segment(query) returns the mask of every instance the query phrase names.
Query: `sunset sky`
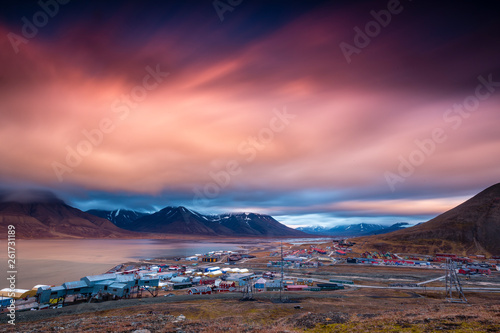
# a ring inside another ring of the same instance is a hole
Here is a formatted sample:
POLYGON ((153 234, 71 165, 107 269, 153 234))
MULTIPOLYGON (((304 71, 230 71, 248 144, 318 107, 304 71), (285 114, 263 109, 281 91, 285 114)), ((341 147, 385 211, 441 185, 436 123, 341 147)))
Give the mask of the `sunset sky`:
POLYGON ((289 226, 371 223, 422 222, 434 217, 500 180, 500 22, 494 1, 356 1, 209 1, 44 1, 46 9, 35 1, 2 1, 0 13, 0 188, 27 188, 48 189, 79 209, 102 208, 108 209, 127 208, 149 211, 180 204, 204 213, 247 211, 268 213, 289 226))

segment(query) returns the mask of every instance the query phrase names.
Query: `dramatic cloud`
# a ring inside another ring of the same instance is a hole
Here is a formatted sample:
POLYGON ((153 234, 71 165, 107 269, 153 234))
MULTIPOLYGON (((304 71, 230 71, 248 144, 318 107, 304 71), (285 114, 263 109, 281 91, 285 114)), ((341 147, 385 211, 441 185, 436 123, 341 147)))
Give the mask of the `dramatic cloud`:
MULTIPOLYGON (((46 29, 14 51, 10 39, 2 39, 0 51, 0 119, 0 181, 6 186, 31 184, 58 191, 84 209, 90 204, 115 208, 123 206, 149 210, 176 203, 202 210, 256 210, 284 216, 289 224, 304 224, 311 219, 300 219, 300 214, 316 214, 332 224, 353 217, 426 219, 454 206, 462 199, 498 181, 500 174, 499 133, 500 78, 498 33, 500 25, 486 8, 423 4, 401 1, 401 11, 347 61, 339 45, 343 42, 355 46, 356 27, 363 29, 374 18, 370 11, 387 10, 387 2, 368 2, 358 6, 349 5, 333 6, 327 2, 278 9, 278 1, 267 9, 278 16, 261 18, 265 5, 239 5, 222 23, 211 6, 157 8, 152 4, 136 9, 130 4, 114 10, 102 4, 101 15, 112 13, 108 21, 91 14, 89 8, 78 14, 78 5, 66 4, 46 29), (470 17, 470 12, 477 11, 482 20, 470 17)), ((18 24, 5 20, 0 27, 0 35, 21 34, 21 12, 18 24)))

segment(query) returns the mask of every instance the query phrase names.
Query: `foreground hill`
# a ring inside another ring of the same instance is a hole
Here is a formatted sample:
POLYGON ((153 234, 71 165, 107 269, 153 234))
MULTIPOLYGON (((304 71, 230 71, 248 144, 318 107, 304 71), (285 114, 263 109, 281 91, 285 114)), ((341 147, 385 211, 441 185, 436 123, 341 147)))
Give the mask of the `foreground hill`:
POLYGON ((179 234, 225 236, 296 236, 302 237, 307 236, 305 233, 288 227, 280 223, 270 216, 252 213, 237 213, 217 215, 204 215, 180 206, 182 207, 167 207, 153 214, 142 217, 133 222, 123 227, 133 231, 160 233, 179 234))
POLYGON ((495 255, 500 254, 500 183, 486 189, 460 205, 426 222, 413 227, 383 235, 359 238, 357 242, 379 250, 392 251, 428 253, 441 252, 455 252, 464 254, 471 253, 487 253, 495 255))
POLYGON ((326 235, 344 237, 351 237, 382 234, 387 233, 406 228, 410 224, 402 222, 403 223, 397 223, 390 226, 386 226, 378 224, 359 223, 359 224, 342 225, 336 226, 332 228, 328 228, 319 226, 302 227, 296 228, 299 230, 305 232, 309 234, 318 235, 326 235))
POLYGON ((2 235, 7 235, 8 225, 14 225, 16 232, 16 238, 121 238, 128 237, 134 233, 119 228, 114 225, 109 220, 101 218, 72 207, 60 200, 50 193, 42 192, 31 192, 27 195, 11 194, 6 194, 0 195, 0 231, 2 235))

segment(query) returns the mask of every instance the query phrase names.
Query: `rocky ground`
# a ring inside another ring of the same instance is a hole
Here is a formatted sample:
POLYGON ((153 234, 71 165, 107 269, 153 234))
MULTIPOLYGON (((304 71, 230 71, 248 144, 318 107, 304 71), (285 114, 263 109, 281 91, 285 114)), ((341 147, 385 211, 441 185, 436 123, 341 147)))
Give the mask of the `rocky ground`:
POLYGON ((286 295, 295 303, 276 303, 278 293, 267 293, 257 294, 254 301, 240 302, 241 295, 235 294, 194 296, 182 295, 170 297, 162 297, 69 306, 63 309, 49 310, 20 314, 16 326, 7 325, 4 321, 0 326, 0 332, 134 332, 138 333, 157 332, 368 332, 500 332, 500 299, 497 294, 468 294, 469 304, 457 304, 445 302, 443 293, 429 293, 425 296, 410 292, 394 290, 350 290, 319 293, 291 293, 286 295))

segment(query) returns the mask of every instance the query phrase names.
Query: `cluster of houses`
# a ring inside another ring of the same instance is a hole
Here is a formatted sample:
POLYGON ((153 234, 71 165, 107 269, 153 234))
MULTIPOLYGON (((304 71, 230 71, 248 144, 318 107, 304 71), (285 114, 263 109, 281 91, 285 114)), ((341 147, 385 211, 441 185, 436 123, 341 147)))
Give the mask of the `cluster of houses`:
POLYGON ((244 291, 247 286, 250 286, 254 292, 272 291, 311 291, 334 290, 344 289, 344 285, 340 282, 332 283, 319 283, 315 285, 311 279, 268 279, 254 275, 250 276, 245 276, 243 280, 237 277, 228 278, 224 281, 220 279, 215 280, 206 285, 202 284, 188 289, 188 294, 211 294, 217 292, 227 292, 244 291))
POLYGON ((233 263, 241 260, 245 258, 255 258, 255 256, 241 253, 233 251, 212 251, 205 254, 197 254, 182 259, 189 261, 200 261, 206 263, 213 263, 221 261, 222 258, 226 257, 228 263, 233 263))
POLYGON ((398 266, 404 266, 425 267, 430 267, 431 263, 427 261, 412 260, 398 259, 383 259, 367 258, 362 257, 358 258, 347 258, 345 263, 352 264, 366 264, 375 265, 398 266))
MULTIPOLYGON (((288 250, 283 252, 284 258, 297 258, 299 257, 305 260, 314 258, 320 255, 327 256, 333 254, 334 250, 333 248, 328 246, 324 249, 313 245, 311 245, 309 249, 288 250)), ((276 257, 281 255, 280 252, 274 252, 269 255, 272 257, 276 257)))

